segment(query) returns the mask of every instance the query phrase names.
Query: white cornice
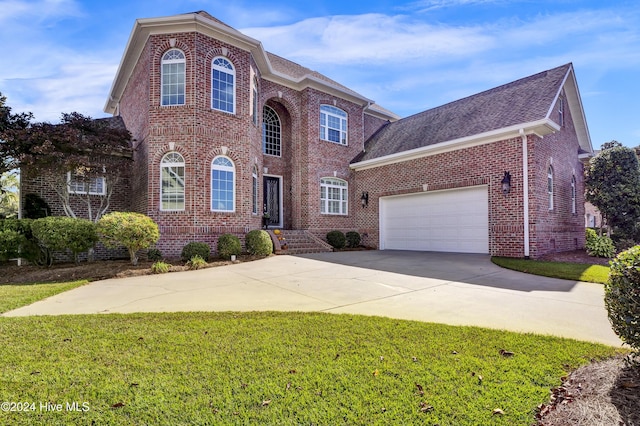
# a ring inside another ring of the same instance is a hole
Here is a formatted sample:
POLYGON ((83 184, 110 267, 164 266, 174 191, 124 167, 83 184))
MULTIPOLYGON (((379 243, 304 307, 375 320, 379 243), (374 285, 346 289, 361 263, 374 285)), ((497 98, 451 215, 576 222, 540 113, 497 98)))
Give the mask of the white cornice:
POLYGON ((426 146, 384 156, 351 164, 349 167, 355 170, 363 170, 382 166, 417 159, 443 153, 519 137, 522 129, 525 134, 533 134, 542 137, 560 130, 560 128, 554 121, 547 119, 537 121, 516 125, 480 134, 426 146))

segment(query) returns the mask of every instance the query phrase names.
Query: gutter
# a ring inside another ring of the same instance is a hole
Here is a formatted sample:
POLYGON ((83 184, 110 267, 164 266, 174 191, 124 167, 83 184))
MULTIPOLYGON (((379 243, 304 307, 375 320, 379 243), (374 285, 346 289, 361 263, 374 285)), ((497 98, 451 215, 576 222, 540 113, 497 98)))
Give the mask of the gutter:
POLYGON ((523 178, 523 215, 524 237, 524 256, 527 260, 530 255, 530 245, 529 222, 529 194, 528 171, 528 148, 527 150, 528 139, 524 129, 520 129, 519 132, 522 138, 523 178))

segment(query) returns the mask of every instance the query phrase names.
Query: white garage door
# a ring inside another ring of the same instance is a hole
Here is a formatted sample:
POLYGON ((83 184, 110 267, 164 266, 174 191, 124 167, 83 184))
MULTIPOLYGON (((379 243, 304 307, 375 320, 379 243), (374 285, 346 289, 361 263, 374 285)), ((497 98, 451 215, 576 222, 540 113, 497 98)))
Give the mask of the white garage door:
POLYGON ((486 185, 459 189, 380 198, 380 249, 390 249, 474 253, 489 253, 488 234, 488 190, 486 185))

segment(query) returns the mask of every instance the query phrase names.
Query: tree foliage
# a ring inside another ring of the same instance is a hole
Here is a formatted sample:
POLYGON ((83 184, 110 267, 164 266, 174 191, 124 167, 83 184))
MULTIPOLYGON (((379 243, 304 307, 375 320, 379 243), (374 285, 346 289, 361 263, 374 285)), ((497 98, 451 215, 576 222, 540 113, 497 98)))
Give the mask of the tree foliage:
POLYGON ((0 174, 0 218, 16 218, 18 215, 18 188, 19 180, 16 172, 7 172, 0 174))
POLYGON ((640 218, 640 166, 637 155, 633 149, 623 146, 615 140, 603 145, 602 150, 599 154, 591 159, 585 173, 586 200, 593 204, 601 213, 604 219, 613 232, 620 237, 638 239, 639 235, 638 222, 640 218))
POLYGON ((13 114, 6 104, 6 98, 0 95, 0 158, 4 159, 1 167, 0 172, 20 168, 25 172, 25 179, 37 175, 47 175, 46 181, 59 197, 66 216, 77 217, 71 201, 67 173, 72 172, 76 177, 87 184, 97 177, 105 177, 107 192, 101 196, 87 193, 73 196, 83 201, 91 221, 97 221, 108 209, 113 189, 125 173, 130 164, 131 154, 129 144, 132 136, 122 125, 118 125, 118 119, 93 119, 78 113, 63 113, 59 124, 32 121, 33 117, 31 113, 13 114))
POLYGON ((157 242, 160 236, 158 226, 152 219, 145 215, 139 213, 123 212, 113 212, 103 216, 97 223, 97 231, 100 238, 104 245, 108 247, 113 247, 124 246, 128 250, 132 264, 136 266, 138 262, 137 251, 148 247, 157 242))

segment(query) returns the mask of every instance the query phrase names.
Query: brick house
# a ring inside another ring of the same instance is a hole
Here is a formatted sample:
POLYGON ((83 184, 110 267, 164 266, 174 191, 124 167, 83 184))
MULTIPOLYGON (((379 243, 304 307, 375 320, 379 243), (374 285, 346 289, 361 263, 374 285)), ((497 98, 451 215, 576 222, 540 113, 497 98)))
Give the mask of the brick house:
POLYGON ((132 149, 135 166, 128 180, 129 209, 147 214, 159 224, 162 237, 157 246, 168 255, 176 255, 188 241, 205 241, 214 248, 219 234, 228 233, 240 235, 262 226, 264 212, 271 227, 304 231, 323 238, 329 230, 360 231, 364 244, 378 248, 467 252, 519 257, 536 257, 549 252, 584 247, 583 159, 593 153, 572 64, 564 65, 455 102, 402 119, 363 96, 329 78, 264 50, 261 42, 243 34, 202 11, 175 16, 136 20, 104 109, 122 120, 133 136, 132 149), (502 188, 505 177, 510 177, 508 192, 502 188))

